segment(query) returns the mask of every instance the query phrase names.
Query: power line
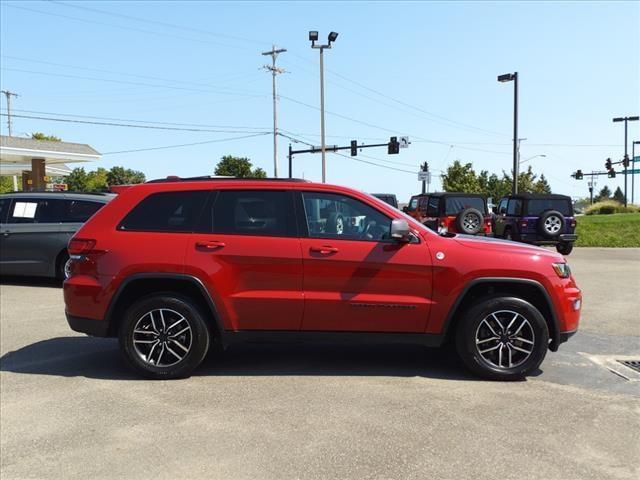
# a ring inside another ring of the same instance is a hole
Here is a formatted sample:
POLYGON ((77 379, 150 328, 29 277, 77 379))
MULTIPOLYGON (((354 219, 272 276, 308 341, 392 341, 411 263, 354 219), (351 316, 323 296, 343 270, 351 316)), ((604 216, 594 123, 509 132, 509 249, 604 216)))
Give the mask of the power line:
POLYGON ((164 122, 144 120, 135 120, 110 117, 106 117, 61 113, 37 111, 17 109, 12 111, 18 112, 45 115, 53 115, 63 117, 70 117, 101 120, 105 120, 119 122, 125 122, 151 124, 175 126, 192 127, 215 128, 238 129, 256 130, 263 131, 268 129, 268 127, 254 127, 246 126, 224 125, 199 124, 193 123, 186 123, 164 122))
POLYGON ((123 14, 101 10, 75 4, 70 4, 63 2, 52 0, 49 2, 67 7, 90 11, 97 13, 131 20, 150 24, 154 24, 171 28, 194 32, 233 40, 264 45, 265 42, 238 36, 225 34, 216 33, 211 31, 180 25, 137 17, 123 14))
POLYGON ((36 9, 9 4, 5 4, 6 7, 37 13, 45 15, 93 24, 127 30, 164 37, 168 37, 200 43, 209 44, 237 49, 247 50, 246 48, 224 44, 217 42, 198 39, 180 36, 163 32, 159 32, 132 27, 120 25, 66 15, 44 11, 36 9))
POLYGON ((154 147, 135 149, 102 153, 102 155, 110 155, 128 153, 133 153, 147 151, 159 150, 176 148, 193 146, 207 144, 224 142, 243 139, 251 138, 270 134, 270 132, 265 132, 261 133, 234 137, 197 142, 182 144, 171 145, 154 147))
POLYGON ((96 77, 89 77, 67 74, 63 74, 30 70, 19 69, 3 67, 2 70, 6 71, 10 71, 40 75, 88 80, 122 84, 160 88, 208 93, 212 93, 253 97, 264 97, 265 95, 254 93, 245 93, 228 89, 220 90, 221 91, 197 89, 186 87, 136 82, 124 80, 107 79, 96 77))
MULTIPOLYGON (((93 121, 58 118, 36 116, 24 115, 11 115, 16 118, 21 118, 71 123, 122 127, 148 129, 178 131, 198 132, 221 133, 270 133, 268 132, 253 132, 233 130, 220 130, 208 129, 188 128, 140 125, 111 122, 101 122, 93 121)), ((9 116, 5 113, 0 113, 0 116, 9 116)))

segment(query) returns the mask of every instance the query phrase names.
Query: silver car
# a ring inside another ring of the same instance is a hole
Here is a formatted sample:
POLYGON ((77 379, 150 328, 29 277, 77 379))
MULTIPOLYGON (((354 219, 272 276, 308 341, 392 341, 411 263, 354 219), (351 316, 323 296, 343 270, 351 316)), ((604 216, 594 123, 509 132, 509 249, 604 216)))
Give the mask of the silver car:
POLYGON ((16 275, 56 277, 62 280, 68 276, 69 260, 66 246, 73 235, 93 214, 115 196, 111 194, 95 194, 56 192, 17 192, 0 195, 0 275, 16 275))

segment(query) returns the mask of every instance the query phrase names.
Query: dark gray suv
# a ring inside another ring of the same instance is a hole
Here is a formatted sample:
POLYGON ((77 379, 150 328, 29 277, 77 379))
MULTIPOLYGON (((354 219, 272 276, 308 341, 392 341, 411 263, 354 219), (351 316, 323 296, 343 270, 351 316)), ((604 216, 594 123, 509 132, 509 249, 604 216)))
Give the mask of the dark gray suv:
POLYGON ((0 275, 45 276, 49 277, 66 278, 69 257, 67 251, 68 241, 81 225, 112 198, 112 194, 95 194, 56 192, 17 192, 0 195, 0 275))

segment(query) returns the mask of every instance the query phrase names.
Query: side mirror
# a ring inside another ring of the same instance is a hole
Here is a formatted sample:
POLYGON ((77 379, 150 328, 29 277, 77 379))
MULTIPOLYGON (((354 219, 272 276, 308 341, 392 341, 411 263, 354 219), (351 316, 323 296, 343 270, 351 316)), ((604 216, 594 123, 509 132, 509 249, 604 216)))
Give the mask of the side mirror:
POLYGON ((391 225, 391 229, 390 234, 392 239, 399 242, 410 242, 410 229, 409 225, 407 221, 403 219, 393 219, 391 225))

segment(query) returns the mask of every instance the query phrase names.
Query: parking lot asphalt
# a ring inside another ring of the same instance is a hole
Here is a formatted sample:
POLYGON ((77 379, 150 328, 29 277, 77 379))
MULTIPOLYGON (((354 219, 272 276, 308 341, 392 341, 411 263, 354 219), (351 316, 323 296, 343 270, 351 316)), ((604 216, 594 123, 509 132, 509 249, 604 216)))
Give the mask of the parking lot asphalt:
POLYGON ((470 375, 450 351, 401 346, 246 345, 233 347, 222 356, 211 356, 192 378, 176 381, 146 381, 131 374, 120 360, 115 340, 89 338, 70 331, 64 318, 61 286, 47 281, 4 279, 0 285, 0 478, 265 479, 463 479, 637 479, 640 475, 640 382, 629 381, 593 360, 623 356, 640 359, 639 297, 640 249, 576 249, 568 258, 585 298, 581 331, 556 353, 550 352, 537 375, 518 383, 483 382, 470 375))

